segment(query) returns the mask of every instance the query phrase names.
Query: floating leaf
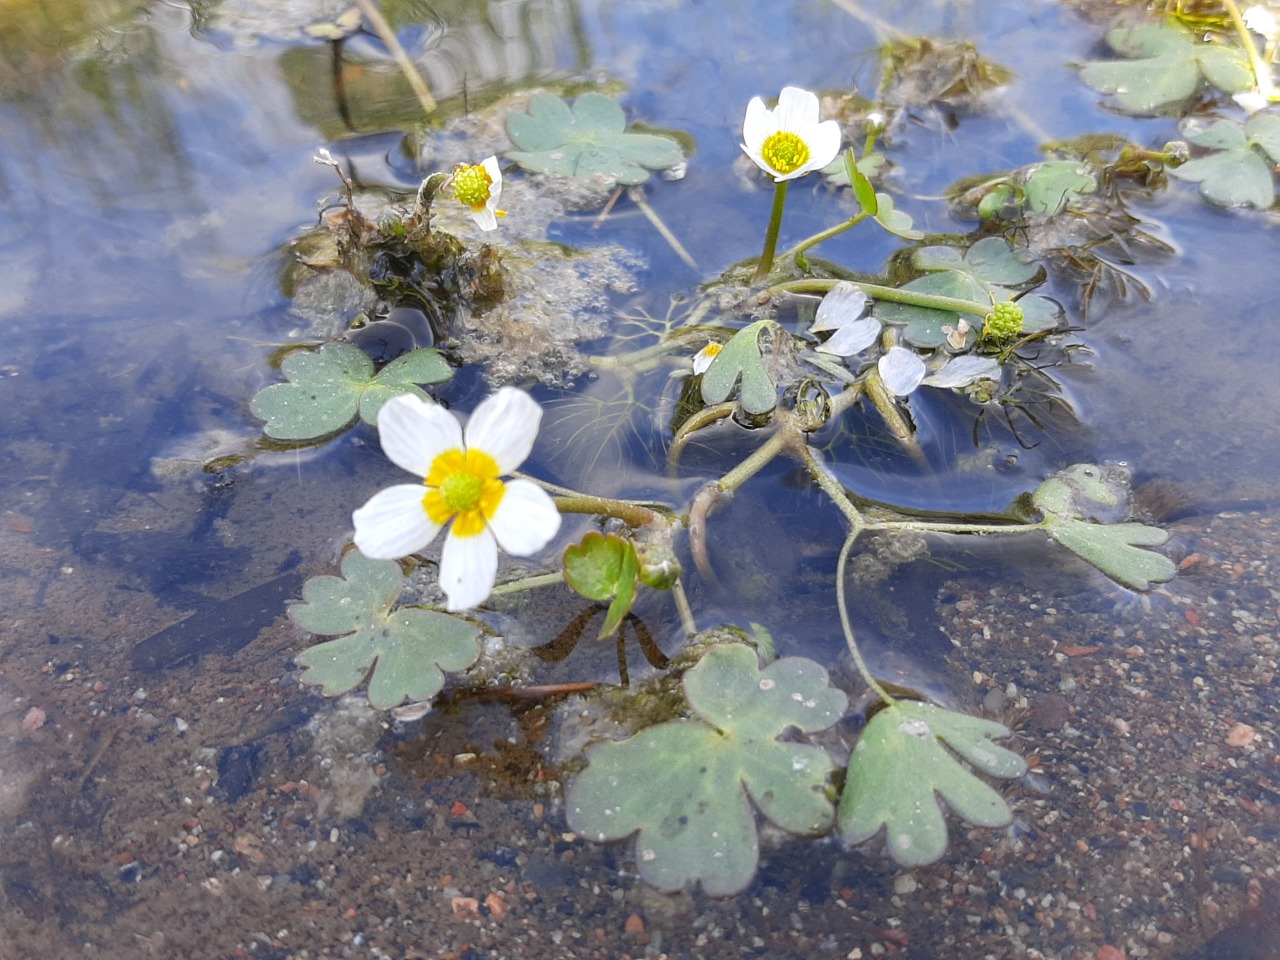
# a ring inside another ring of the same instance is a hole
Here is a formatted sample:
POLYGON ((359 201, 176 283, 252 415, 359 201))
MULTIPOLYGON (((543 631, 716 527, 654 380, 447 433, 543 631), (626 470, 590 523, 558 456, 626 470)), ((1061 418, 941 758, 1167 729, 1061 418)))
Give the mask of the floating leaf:
POLYGON ((775 322, 767 319, 755 322, 739 331, 724 345, 702 377, 701 392, 704 403, 713 404, 725 401, 740 378, 739 401, 744 412, 751 415, 761 415, 773 410, 777 402, 776 388, 766 369, 759 341, 762 333, 775 322))
POLYGON ((251 401, 251 411, 266 422, 264 432, 273 439, 288 441, 313 440, 345 428, 359 415, 366 423, 376 423, 377 412, 386 400, 398 394, 413 393, 427 400, 431 400, 416 384, 442 382, 452 376, 452 369, 435 349, 424 348, 402 355, 375 374, 373 362, 358 348, 350 344, 335 342, 325 344, 313 351, 296 351, 289 354, 280 366, 288 382, 271 385, 258 392, 251 401))
POLYGON ((1187 136, 1190 143, 1217 151, 1166 170, 1171 176, 1199 184, 1202 195, 1213 203, 1224 206, 1241 206, 1250 205, 1263 209, 1270 207, 1276 198, 1272 172, 1275 163, 1280 161, 1280 116, 1260 114, 1243 124, 1229 120, 1218 120, 1204 130, 1187 136), (1260 147, 1269 156, 1269 160, 1254 147, 1260 147))
POLYGON ((592 530, 586 534, 581 542, 566 548, 564 555, 564 576, 570 587, 587 599, 601 601, 612 600, 600 633, 601 640, 614 633, 634 603, 640 566, 636 552, 630 540, 611 534, 607 536, 592 530))
POLYGON ((1006 778, 1022 776, 1027 770, 1022 758, 990 741, 1010 733, 999 723, 945 710, 932 704, 899 700, 876 713, 866 726, 852 752, 837 815, 838 830, 853 844, 869 839, 885 827, 888 852, 901 864, 915 866, 931 863, 943 855, 947 842, 947 825, 938 798, 945 800, 950 810, 972 824, 997 828, 1011 822, 1012 815, 1001 795, 967 769, 942 743, 987 775, 1006 778))
POLYGON ((441 612, 410 608, 392 609, 403 587, 403 577, 396 561, 372 560, 353 550, 342 561, 342 577, 326 576, 309 579, 303 587, 304 602, 290 606, 287 614, 300 628, 321 635, 350 634, 315 645, 297 655, 294 661, 304 668, 301 682, 320 685, 325 696, 337 696, 355 688, 370 672, 368 695, 371 706, 390 709, 405 700, 427 701, 443 688, 444 672, 466 669, 479 657, 480 628, 464 620, 441 612))
POLYGON ((1031 495, 1032 505, 1044 514, 1105 524, 1119 522, 1129 518, 1132 504, 1131 475, 1126 467, 1103 467, 1095 464, 1081 463, 1064 468, 1046 479, 1031 495))
POLYGON ((1118 54, 1131 59, 1093 62, 1082 65, 1080 73, 1085 83, 1102 92, 1113 95, 1118 107, 1133 114, 1151 114, 1166 105, 1189 99, 1196 91, 1202 78, 1226 93, 1240 92, 1253 87, 1253 77, 1248 61, 1241 51, 1213 42, 1202 41, 1167 23, 1150 23, 1131 28, 1116 28, 1107 34, 1107 42, 1118 54))
POLYGON ((1073 200, 1097 190, 1097 179, 1086 164, 1073 160, 1054 160, 1035 165, 1026 172, 1022 188, 1024 201, 1027 210, 1040 215, 1051 216, 1061 211, 1073 200))
POLYGON ((636 835, 636 868, 643 879, 664 890, 676 890, 698 881, 711 896, 729 896, 746 888, 758 863, 758 840, 752 802, 776 825, 795 834, 814 835, 828 831, 834 814, 826 790, 834 766, 824 750, 812 745, 779 739, 790 727, 808 733, 832 726, 846 711, 846 694, 828 685, 826 671, 812 660, 784 657, 760 669, 755 651, 743 643, 714 645, 697 665, 684 674, 684 694, 697 719, 667 722, 649 728, 625 741, 599 744, 589 751, 587 768, 570 786, 565 800, 569 825, 576 832, 598 843, 636 835))
POLYGON ((1155 585, 1172 579, 1176 572, 1176 566, 1168 557, 1142 548, 1162 545, 1170 538, 1167 531, 1139 523, 1103 524, 1052 515, 1045 522, 1045 529, 1053 539, 1119 583, 1134 590, 1147 591, 1155 585))
POLYGON ((527 170, 562 177, 600 177, 609 184, 634 185, 644 183, 651 170, 667 169, 681 162, 683 155, 678 143, 666 136, 625 132, 626 122, 622 108, 614 101, 600 93, 588 92, 578 97, 572 108, 553 94, 543 91, 531 97, 527 113, 510 115, 507 122, 508 135, 518 149, 507 153, 507 157, 527 170))
POLYGON ((892 197, 884 193, 876 193, 877 209, 874 218, 887 232, 908 240, 918 240, 924 237, 924 233, 913 228, 913 220, 908 214, 895 208, 892 197))
MULTIPOLYGON (((988 237, 979 241, 967 250, 948 246, 924 246, 913 253, 913 262, 917 269, 930 272, 902 286, 904 290, 968 300, 979 304, 1008 299, 1014 292, 1013 288, 1031 281, 1039 270, 1038 265, 1021 257, 1000 237, 988 237)), ((873 312, 884 322, 904 327, 903 338, 916 347, 936 349, 948 343, 948 332, 944 327, 956 328, 961 316, 958 312, 879 301, 873 312)), ((1052 329, 1059 321, 1059 308, 1046 298, 1030 295, 1017 300, 1023 311, 1023 332, 1034 333, 1052 329)), ((980 325, 969 315, 970 329, 964 345, 966 349, 976 343, 980 325)))

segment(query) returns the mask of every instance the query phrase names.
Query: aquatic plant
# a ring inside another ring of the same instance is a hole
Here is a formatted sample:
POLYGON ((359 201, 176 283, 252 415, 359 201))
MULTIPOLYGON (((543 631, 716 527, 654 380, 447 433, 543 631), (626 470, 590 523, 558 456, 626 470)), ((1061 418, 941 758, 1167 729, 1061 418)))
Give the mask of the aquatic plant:
MULTIPOLYGON (((507 384, 475 407, 465 429, 420 386, 444 385, 460 359, 447 338, 376 368, 354 345, 335 343, 289 354, 281 368, 288 382, 267 387, 252 403, 273 439, 310 440, 333 434, 357 418, 376 423, 386 456, 424 481, 385 489, 353 514, 356 548, 342 562, 342 577, 313 578, 289 614, 301 628, 332 638, 297 655, 303 680, 334 696, 368 680, 370 701, 380 707, 431 700, 450 674, 476 664, 488 599, 563 584, 594 604, 561 632, 575 641, 602 610, 599 638, 618 638, 646 598, 672 605, 689 648, 670 659, 637 627, 649 663, 679 679, 679 715, 587 750, 566 790, 569 826, 594 841, 634 839, 639 875, 665 890, 698 884, 715 896, 744 890, 760 859, 756 814, 798 837, 835 833, 851 844, 882 836, 887 854, 910 866, 930 862, 946 852, 948 812, 980 827, 1010 823, 1010 801, 984 778, 1017 779, 1027 765, 998 741, 1010 730, 884 682, 864 660, 849 608, 850 560, 861 540, 922 543, 929 537, 1023 537, 1081 561, 1130 590, 1149 591, 1177 573, 1160 548, 1169 534, 1134 517, 1125 475, 1090 463, 1063 466, 990 515, 872 497, 839 467, 845 453, 931 472, 915 418, 931 397, 960 397, 937 416, 992 415, 1022 414, 1045 432, 1028 397, 1053 398, 1053 368, 1072 356, 1073 302, 1050 283, 1068 248, 1084 275, 1078 301, 1088 305, 1103 245, 1141 237, 1141 222, 1124 205, 1133 192, 1169 189, 1169 179, 1193 181, 1212 202, 1269 209, 1275 199, 1270 164, 1280 159, 1277 115, 1219 116, 1156 149, 1100 136, 1047 145, 1047 160, 968 179, 949 192, 956 210, 981 222, 974 235, 924 235, 877 182, 885 169, 894 121, 914 98, 981 107, 981 93, 1009 76, 971 49, 921 40, 895 44, 876 101, 858 105, 853 93, 833 96, 840 119, 825 119, 817 94, 786 86, 772 110, 758 97, 747 105, 740 148, 775 184, 762 254, 728 269, 664 318, 630 317, 627 336, 585 359, 599 379, 536 458, 541 407, 526 393, 507 384), (855 731, 846 695, 817 661, 753 649, 734 635, 709 640, 685 586, 694 576, 716 587, 715 512, 779 459, 790 459, 844 522, 827 603, 839 624, 866 709, 855 731), (532 475, 505 479, 529 458, 533 475, 575 458, 589 487, 604 451, 622 451, 617 431, 633 430, 638 410, 658 424, 669 479, 656 500, 563 487, 532 475), (781 253, 776 250, 788 183, 819 169, 842 211, 836 222, 781 253), (813 250, 866 221, 905 241, 878 276, 861 264, 818 260, 813 250), (389 558, 412 558, 429 575, 437 534, 452 523, 423 603, 399 604, 405 576, 389 558), (939 83, 907 82, 908 71, 932 50, 949 57, 939 83), (1054 222, 1088 226, 1087 242, 1035 243, 1054 222), (497 583, 498 548, 531 561, 506 582, 497 583), (595 520, 559 549, 551 549, 566 515, 595 520), (850 128, 861 144, 840 151, 850 128)), ((620 193, 687 159, 675 137, 629 130, 621 104, 597 91, 580 92, 573 103, 542 90, 503 117, 512 147, 480 163, 430 173, 409 208, 374 224, 351 203, 330 223, 348 270, 376 284, 369 263, 391 254, 401 284, 375 287, 384 298, 436 295, 484 250, 493 277, 512 246, 474 247, 432 229, 432 201, 451 192, 487 234, 497 226, 502 156, 541 184, 593 184, 620 193)), ((1081 65, 1080 78, 1131 113, 1162 113, 1193 104, 1205 89, 1269 96, 1269 59, 1225 30, 1200 39, 1173 22, 1153 21, 1106 34, 1116 58, 1081 65)), ((481 314, 503 291, 497 282, 465 308, 481 314)), ((651 210, 642 208, 679 254, 684 250, 651 210)), ((881 575, 858 580, 864 591, 885 583, 881 575)))

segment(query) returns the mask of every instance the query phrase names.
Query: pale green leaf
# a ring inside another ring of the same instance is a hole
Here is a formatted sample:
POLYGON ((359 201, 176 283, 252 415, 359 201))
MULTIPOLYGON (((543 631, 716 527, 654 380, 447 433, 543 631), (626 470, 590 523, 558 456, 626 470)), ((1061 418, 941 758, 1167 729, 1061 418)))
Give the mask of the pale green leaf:
POLYGON ((766 369, 760 346, 760 336, 775 323, 770 320, 759 320, 738 331, 725 345, 702 376, 701 393, 704 403, 713 404, 726 401, 740 380, 739 402, 746 414, 759 415, 772 411, 778 401, 776 388, 766 369))
POLYGON ((392 708, 405 700, 418 701, 430 699, 443 687, 445 671, 463 670, 478 659, 480 627, 442 612, 411 608, 392 609, 403 587, 403 577, 397 562, 370 559, 353 550, 342 560, 342 577, 324 576, 310 579, 303 587, 304 602, 290 606, 287 614, 302 630, 323 635, 347 634, 306 649, 294 658, 303 669, 302 682, 320 686, 327 697, 347 693, 369 676, 368 701, 376 708, 392 708))
POLYGON ((1045 529, 1053 539, 1117 582, 1134 590, 1147 591, 1155 585, 1173 579, 1177 567, 1169 557, 1141 548, 1165 544, 1169 537, 1168 531, 1138 523, 1103 524, 1050 515, 1046 520, 1045 529))
POLYGON ((591 92, 580 95, 571 108, 553 94, 543 91, 531 97, 527 113, 510 115, 507 122, 508 135, 518 149, 505 155, 526 170, 561 177, 597 177, 608 184, 634 185, 643 183, 653 170, 667 169, 681 162, 683 154, 678 144, 667 136, 625 132, 625 115, 617 103, 602 94, 591 92))
POLYGON ((789 832, 813 836, 829 830, 834 813, 826 789, 834 766, 823 749, 778 738, 790 727, 811 731, 828 727, 845 713, 846 695, 828 685, 826 672, 814 662, 788 656, 760 669, 755 651, 743 643, 714 646, 684 677, 685 698, 700 718, 656 725, 625 741, 595 745, 588 753, 588 767, 570 784, 565 801, 571 829, 597 843, 636 835, 636 865, 641 878, 664 890, 676 890, 699 882, 711 896, 728 896, 745 889, 755 872, 759 853, 752 801, 768 819, 789 832))
POLYGON ((887 851, 899 862, 910 867, 930 863, 941 857, 947 845, 947 827, 940 798, 953 813, 978 826, 998 827, 1008 824, 1013 816, 1001 795, 967 769, 955 753, 992 777, 1018 777, 1027 771, 1023 759, 991 741, 1010 733, 999 723, 945 710, 932 704, 898 700, 878 712, 868 723, 851 754, 846 779, 837 814, 837 827, 846 840, 857 844, 885 830, 887 851))

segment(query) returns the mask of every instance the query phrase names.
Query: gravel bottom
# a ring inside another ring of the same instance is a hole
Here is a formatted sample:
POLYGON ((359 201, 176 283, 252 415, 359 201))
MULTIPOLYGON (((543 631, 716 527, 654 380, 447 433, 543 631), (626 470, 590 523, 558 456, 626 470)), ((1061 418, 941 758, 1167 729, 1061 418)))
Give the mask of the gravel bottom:
MULTIPOLYGON (((0 644, 0 957, 405 958, 599 958, 862 957, 1275 958, 1280 753, 1276 744, 1277 540, 1270 515, 1223 514, 1177 528, 1181 573, 1149 606, 1117 592, 1024 582, 987 588, 960 575, 944 585, 938 601, 958 686, 1016 731, 1014 747, 1031 760, 1031 775, 1003 787, 1017 818, 1004 832, 952 825, 952 847, 939 864, 904 872, 870 848, 847 851, 834 841, 800 842, 764 831, 762 869, 747 893, 729 900, 657 893, 635 879, 629 845, 595 846, 566 831, 555 772, 545 758, 556 707, 453 700, 417 723, 397 727, 354 697, 326 702, 285 674, 288 657, 310 641, 283 621, 240 650, 144 676, 132 673, 126 650, 103 639, 145 611, 142 600, 101 589, 111 571, 47 569, 54 587, 16 595, 0 644), (52 647, 27 635, 36 608, 61 640, 52 647)), ((56 562, 24 549, 20 517, 0 535, 1 559, 31 568, 56 562)))

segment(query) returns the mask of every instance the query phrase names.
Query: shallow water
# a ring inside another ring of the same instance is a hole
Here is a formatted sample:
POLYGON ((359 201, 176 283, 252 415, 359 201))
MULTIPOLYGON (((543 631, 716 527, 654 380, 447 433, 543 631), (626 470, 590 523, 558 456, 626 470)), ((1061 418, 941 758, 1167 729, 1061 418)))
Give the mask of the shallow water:
MULTIPOLYGON (((300 29, 342 5, 118 3, 0 8, 0 216, 0 403, 6 411, 0 471, 0 957, 669 956, 1093 956, 1107 943, 1136 956, 1229 956, 1210 944, 1245 909, 1271 909, 1276 841, 1275 663, 1278 340, 1270 266, 1280 253, 1270 213, 1216 210, 1178 183, 1139 210, 1177 253, 1133 266, 1153 297, 1094 301, 1085 362, 1061 373, 1063 393, 1079 416, 1023 438, 1002 430, 976 455, 965 419, 940 400, 915 408, 938 475, 921 475, 891 446, 836 462, 844 482, 911 507, 998 510, 1053 469, 1079 460, 1128 462, 1139 482, 1163 488, 1186 570, 1144 612, 1135 598, 1028 543, 1007 551, 946 541, 870 595, 855 619, 878 673, 948 702, 1006 712, 1037 772, 1006 790, 1019 820, 1006 832, 952 828, 954 846, 938 865, 904 872, 875 852, 766 836, 763 870, 745 894, 731 901, 655 894, 636 879, 626 844, 601 849, 567 835, 551 763, 567 712, 460 701, 416 724, 395 725, 353 697, 334 703, 299 685, 290 658, 311 641, 280 616, 307 576, 329 573, 350 532, 350 510, 397 476, 364 426, 318 449, 260 454, 244 467, 205 472, 209 459, 249 449, 261 432, 247 402, 276 376, 267 361, 274 346, 309 336, 325 310, 294 304, 280 281, 286 248, 337 194, 333 172, 311 160, 321 146, 355 163, 363 182, 411 190, 423 172, 400 141, 419 109, 373 41, 353 42, 348 77, 354 131, 345 130, 329 80, 328 49, 300 29)), ((530 2, 427 4, 402 36, 450 119, 517 89, 578 78, 619 82, 629 117, 691 133, 698 145, 684 180, 647 184, 648 202, 700 265, 692 270, 625 204, 598 229, 594 210, 552 216, 514 176, 508 227, 591 249, 616 245, 580 286, 607 275, 636 285, 600 298, 585 322, 612 329, 615 311, 653 313, 757 250, 773 194, 747 168, 737 147, 743 104, 788 82, 815 89, 875 88, 876 17, 902 31, 971 38, 1018 76, 975 112, 919 107, 893 133, 894 199, 926 231, 966 232, 936 198, 955 178, 1034 162, 1040 139, 1111 130, 1156 147, 1177 133, 1173 121, 1110 114, 1068 65, 1100 54, 1101 31, 1057 4, 848 4, 530 2)), ((830 590, 838 517, 791 467, 771 466, 712 524, 719 585, 690 580, 700 619, 769 625, 783 651, 838 663, 843 642, 832 612, 812 602, 830 590)), ((577 425, 549 426, 536 468, 564 482, 631 496, 681 497, 728 467, 738 433, 690 451, 679 488, 660 476, 666 424, 644 416, 608 458, 559 459, 577 425)), ((502 607, 494 621, 516 648, 549 640, 583 605, 560 593, 502 607)), ((804 180, 791 189, 783 247, 832 223, 832 194, 804 180)), ((881 230, 858 229, 822 247, 822 255, 872 273, 902 244, 881 230)), ((585 642, 541 680, 612 679, 614 645, 585 642)), ((423 154, 442 165, 468 156, 465 122, 424 141, 423 154)), ((664 597, 637 610, 670 654, 680 632, 664 597)), ((548 405, 617 391, 605 375, 538 392, 548 405)), ((469 410, 486 388, 474 375, 448 385, 446 400, 469 410)))

